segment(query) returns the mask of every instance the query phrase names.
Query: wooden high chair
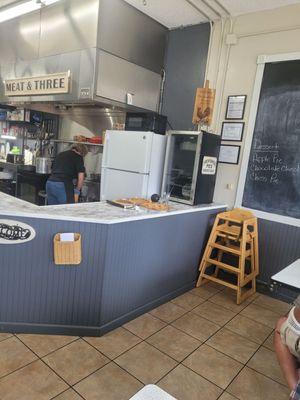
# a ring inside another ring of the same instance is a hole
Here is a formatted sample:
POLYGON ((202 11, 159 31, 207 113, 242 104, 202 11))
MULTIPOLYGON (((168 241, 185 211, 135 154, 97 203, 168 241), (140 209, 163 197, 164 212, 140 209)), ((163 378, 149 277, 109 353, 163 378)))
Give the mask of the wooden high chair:
POLYGON ((206 282, 212 281, 226 286, 237 291, 237 305, 256 292, 256 277, 259 272, 258 238, 257 219, 251 212, 241 209, 234 209, 234 210, 218 214, 216 218, 199 268, 200 274, 197 283, 197 287, 206 282), (235 276, 235 282, 229 282, 219 275, 223 271, 235 276), (215 267, 213 274, 208 274, 207 269, 213 267, 215 267), (250 288, 244 286, 251 283, 250 288))

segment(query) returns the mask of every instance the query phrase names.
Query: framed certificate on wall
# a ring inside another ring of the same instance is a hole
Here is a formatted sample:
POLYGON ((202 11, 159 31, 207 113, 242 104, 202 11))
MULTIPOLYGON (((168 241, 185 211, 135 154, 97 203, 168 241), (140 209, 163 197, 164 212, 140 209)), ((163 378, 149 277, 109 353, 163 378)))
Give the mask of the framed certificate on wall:
POLYGON ((246 95, 236 95, 232 96, 228 96, 227 106, 225 119, 228 120, 242 120, 244 116, 245 107, 246 101, 246 95))
POLYGON ((222 131, 221 136, 222 140, 229 141, 242 141, 244 128, 244 122, 223 122, 222 127, 222 131))
POLYGON ((218 162, 220 163, 233 164, 238 164, 239 160, 240 148, 240 146, 234 145, 220 145, 220 150, 218 162))

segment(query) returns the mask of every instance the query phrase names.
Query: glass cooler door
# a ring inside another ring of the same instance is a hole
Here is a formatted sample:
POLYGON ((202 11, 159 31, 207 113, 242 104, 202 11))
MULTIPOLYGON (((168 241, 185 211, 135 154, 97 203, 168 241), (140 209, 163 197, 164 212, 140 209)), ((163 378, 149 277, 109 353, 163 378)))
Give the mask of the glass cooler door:
POLYGON ((189 204, 193 204, 194 192, 193 178, 194 174, 195 166, 197 164, 198 142, 199 134, 193 134, 191 131, 186 133, 171 133, 171 135, 168 139, 168 143, 167 156, 164 174, 164 179, 163 192, 170 196, 171 200, 183 202, 189 204))

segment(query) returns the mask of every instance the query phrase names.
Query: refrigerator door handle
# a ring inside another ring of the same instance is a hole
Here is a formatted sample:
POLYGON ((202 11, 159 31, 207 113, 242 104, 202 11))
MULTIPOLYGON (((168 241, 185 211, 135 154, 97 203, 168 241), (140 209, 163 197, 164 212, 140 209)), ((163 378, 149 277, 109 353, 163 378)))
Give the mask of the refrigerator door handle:
POLYGON ((150 175, 150 173, 149 172, 145 173, 142 173, 138 171, 135 171, 122 169, 113 168, 104 166, 101 168, 108 170, 115 171, 119 171, 124 172, 133 173, 141 175, 150 175))

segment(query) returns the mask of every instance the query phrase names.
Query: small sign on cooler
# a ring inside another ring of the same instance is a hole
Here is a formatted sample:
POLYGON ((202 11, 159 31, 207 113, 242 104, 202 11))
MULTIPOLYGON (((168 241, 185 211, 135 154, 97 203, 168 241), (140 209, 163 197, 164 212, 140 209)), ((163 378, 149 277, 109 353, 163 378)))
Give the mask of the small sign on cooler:
POLYGON ((215 175, 217 166, 217 158, 215 157, 205 156, 203 157, 202 172, 201 170, 202 175, 215 175))

